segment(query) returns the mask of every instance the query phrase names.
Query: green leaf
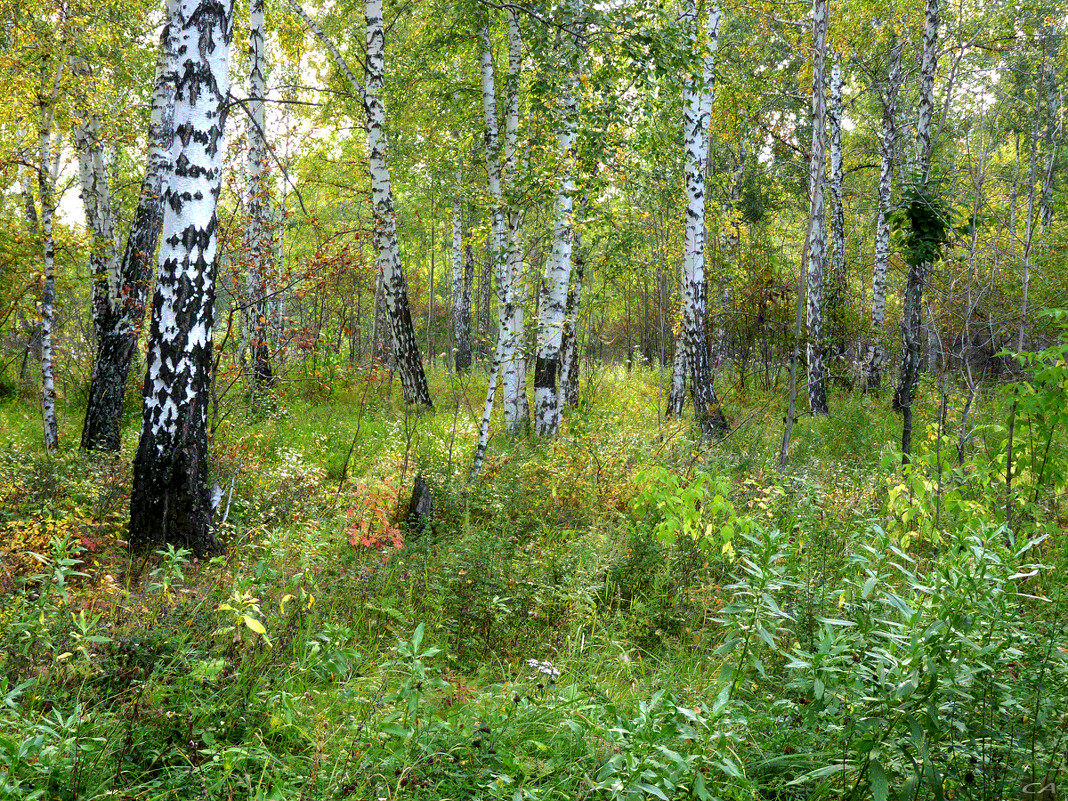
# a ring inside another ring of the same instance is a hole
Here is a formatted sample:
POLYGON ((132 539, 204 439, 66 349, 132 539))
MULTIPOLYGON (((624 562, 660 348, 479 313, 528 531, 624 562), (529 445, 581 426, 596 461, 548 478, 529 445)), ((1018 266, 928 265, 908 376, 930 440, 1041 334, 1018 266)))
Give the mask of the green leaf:
POLYGON ((886 774, 880 763, 876 760, 869 761, 869 780, 871 784, 874 801, 887 801, 889 786, 886 774))

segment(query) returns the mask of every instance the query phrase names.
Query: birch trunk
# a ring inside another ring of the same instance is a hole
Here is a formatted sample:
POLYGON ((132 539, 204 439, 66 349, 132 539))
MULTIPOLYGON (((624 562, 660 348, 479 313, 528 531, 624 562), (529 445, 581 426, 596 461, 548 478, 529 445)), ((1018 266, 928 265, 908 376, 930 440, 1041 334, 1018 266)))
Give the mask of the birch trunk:
POLYGON ((831 362, 839 368, 836 372, 839 381, 845 383, 846 377, 842 370, 845 363, 846 347, 846 269, 844 203, 844 173, 842 139, 842 106, 843 84, 840 58, 837 52, 832 51, 829 91, 828 120, 830 175, 831 220, 830 225, 831 239, 827 273, 826 310, 826 340, 829 345, 831 362))
POLYGON ((456 193, 453 203, 453 224, 451 258, 452 262, 452 311, 455 348, 454 355, 454 363, 457 373, 463 375, 469 372, 472 358, 471 337, 471 310, 473 270, 473 261, 469 242, 465 248, 460 191, 462 184, 462 171, 458 165, 456 172, 456 193))
MULTIPOLYGON (((556 436, 560 418, 560 399, 557 386, 563 331, 566 315, 572 265, 574 194, 574 166, 578 102, 577 97, 578 75, 578 45, 570 35, 566 35, 560 47, 564 54, 567 74, 563 82, 557 134, 557 149, 561 164, 555 207, 551 255, 546 264, 539 301, 539 347, 535 375, 535 431, 542 436, 556 436)), ((575 27, 581 13, 582 0, 571 0, 567 5, 564 26, 575 27)))
MULTIPOLYGON (((918 380, 921 362, 922 297, 924 284, 930 265, 925 263, 909 264, 902 315, 903 360, 893 405, 895 410, 903 411, 903 432, 902 449, 907 461, 911 448, 911 406, 918 380)), ((932 123, 934 107, 934 81, 937 62, 939 11, 938 0, 927 0, 925 16, 924 44, 920 76, 920 92, 916 139, 916 157, 920 183, 925 186, 929 183, 932 153, 932 123)))
POLYGON ((385 132, 385 108, 381 95, 385 74, 382 0, 365 0, 366 33, 366 89, 364 97, 368 123, 367 139, 371 176, 372 199, 378 271, 382 277, 383 296, 388 312, 394 360, 401 380, 405 402, 431 407, 432 403, 412 323, 405 276, 402 269, 387 157, 388 142, 385 132))
POLYGON ((1041 229, 1044 233, 1051 226, 1053 218, 1053 204, 1054 182, 1057 170, 1058 146, 1063 140, 1062 122, 1060 112, 1061 101, 1056 80, 1055 64, 1052 59, 1044 65, 1043 80, 1045 95, 1045 112, 1046 118, 1045 145, 1047 153, 1047 162, 1043 177, 1041 196, 1039 204, 1039 218, 1041 229))
POLYGON ((179 0, 173 21, 180 63, 175 91, 174 137, 169 156, 174 166, 164 192, 162 238, 152 312, 141 435, 133 466, 129 536, 131 547, 140 551, 166 543, 183 546, 201 555, 216 552, 220 547, 212 529, 212 506, 207 481, 207 416, 212 369, 215 286, 217 267, 217 205, 221 182, 223 140, 228 108, 228 67, 232 28, 232 0, 179 0))
POLYGON ((55 178, 51 169, 55 90, 51 98, 42 97, 39 103, 40 107, 38 185, 41 207, 40 219, 43 251, 43 285, 40 304, 41 332, 42 406, 44 441, 47 451, 58 449, 58 429, 55 411, 56 396, 54 379, 53 330, 55 311, 55 282, 53 220, 55 212, 54 184, 55 178))
POLYGON ((506 225, 505 248, 513 300, 509 307, 511 317, 508 328, 514 339, 514 346, 509 351, 503 377, 504 418, 509 429, 514 432, 526 426, 530 417, 526 386, 526 357, 522 347, 525 307, 527 298, 522 249, 520 239, 520 212, 508 195, 514 187, 518 170, 519 85, 522 64, 522 43, 518 8, 509 8, 508 13, 509 64, 505 84, 505 136, 501 191, 504 197, 502 208, 506 225))
MULTIPOLYGON (((686 331, 684 327, 676 338, 675 345, 675 355, 673 360, 671 380, 665 412, 667 417, 680 416, 684 410, 687 384, 688 363, 686 359, 686 331)), ((685 295, 683 299, 684 305, 686 301, 685 295)))
POLYGON ((807 335, 808 395, 810 410, 815 415, 827 414, 824 359, 823 300, 824 295, 826 247, 824 196, 826 104, 825 81, 826 39, 828 24, 828 0, 813 0, 813 81, 811 111, 812 140, 809 171, 810 203, 807 238, 808 260, 807 293, 807 335))
POLYGON ((173 23, 177 0, 168 0, 165 23, 157 59, 148 135, 149 149, 138 202, 118 270, 118 292, 99 329, 96 358, 80 446, 86 450, 119 451, 121 444, 121 422, 128 376, 137 351, 137 343, 144 317, 152 263, 158 244, 163 215, 162 198, 165 181, 172 167, 170 151, 174 134, 174 93, 178 76, 173 23))
MULTIPOLYGON (((79 181, 86 224, 91 236, 89 266, 93 289, 91 305, 94 333, 99 344, 107 329, 110 316, 121 301, 114 219, 103 144, 100 140, 100 122, 96 114, 82 108, 83 118, 73 128, 73 137, 79 165, 79 181)), ((85 84, 91 80, 90 71, 84 62, 75 66, 73 71, 85 84)))
POLYGON ((684 169, 687 204, 684 240, 683 279, 685 358, 689 371, 696 423, 703 435, 710 435, 730 430, 713 386, 706 329, 705 247, 705 167, 707 160, 716 49, 721 12, 717 5, 709 10, 705 37, 698 37, 698 12, 695 0, 687 0, 684 13, 689 22, 691 40, 695 46, 704 38, 702 69, 699 74, 688 77, 684 84, 683 95, 685 154, 684 169))
MULTIPOLYGON (((520 287, 521 273, 517 271, 505 216, 494 66, 487 21, 479 31, 481 45, 480 70, 486 149, 487 187, 492 205, 491 213, 492 223, 490 251, 494 269, 498 307, 498 344, 490 376, 501 379, 505 422, 507 429, 515 434, 527 421, 525 391, 520 402, 519 391, 523 385, 519 375, 525 371, 519 349, 522 327, 520 287)), ((497 387, 489 386, 481 425, 488 426, 497 387)), ((480 431, 480 442, 488 435, 480 431)))
POLYGON ((272 247, 269 214, 269 191, 265 177, 266 148, 265 123, 266 67, 264 5, 263 0, 249 0, 249 90, 247 135, 248 147, 247 162, 248 184, 247 204, 248 224, 246 235, 248 262, 246 273, 245 301, 243 307, 245 335, 251 352, 250 389, 254 405, 258 393, 273 383, 269 338, 270 329, 267 304, 266 281, 267 270, 272 258, 272 247))
POLYGON ((889 216, 891 209, 892 179, 897 135, 896 120, 898 95, 902 83, 901 62, 904 43, 900 42, 893 47, 885 87, 883 116, 880 143, 880 158, 879 205, 876 230, 875 255, 872 283, 871 332, 862 367, 862 388, 865 392, 877 389, 881 383, 882 370, 888 358, 888 349, 884 337, 884 325, 886 306, 887 271, 889 260, 890 239, 889 216))
MULTIPOLYGON (((380 95, 384 82, 384 32, 381 0, 365 0, 366 39, 366 88, 361 84, 336 46, 299 4, 296 0, 289 0, 291 8, 300 16, 326 48, 364 106, 367 119, 367 145, 371 178, 372 210, 378 279, 382 306, 386 313, 395 363, 401 380, 405 402, 433 407, 413 328, 405 278, 400 256, 387 155, 388 141, 385 132, 385 107, 380 95)), ((377 336, 385 326, 380 324, 379 311, 376 305, 375 327, 377 336)))
POLYGON ((579 362, 577 329, 578 331, 578 313, 583 285, 585 264, 579 232, 575 230, 573 254, 574 267, 567 298, 560 357, 559 407, 577 407, 579 399, 579 362))

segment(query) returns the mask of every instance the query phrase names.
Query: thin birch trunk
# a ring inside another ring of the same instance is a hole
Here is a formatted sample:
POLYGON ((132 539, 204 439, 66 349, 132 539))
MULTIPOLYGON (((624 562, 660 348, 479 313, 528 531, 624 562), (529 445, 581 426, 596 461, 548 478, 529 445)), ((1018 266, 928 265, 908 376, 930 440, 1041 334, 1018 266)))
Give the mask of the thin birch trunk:
MULTIPOLYGON (((107 293, 108 305, 102 312, 98 329, 97 351, 80 446, 86 450, 118 451, 121 446, 121 426, 127 381, 137 350, 137 341, 143 323, 153 262, 158 244, 163 215, 162 198, 165 181, 172 167, 170 149, 174 134, 174 92, 178 78, 173 19, 177 6, 176 0, 168 0, 164 27, 157 56, 148 137, 149 150, 137 205, 122 256, 116 271, 116 289, 107 293)), ((94 300, 94 315, 99 310, 94 300)))
MULTIPOLYGON (((910 459, 911 445, 912 402, 918 380, 921 363, 922 298, 924 283, 931 264, 918 263, 909 265, 902 314, 903 360, 893 407, 903 413, 903 428, 902 449, 906 463, 910 459)), ((924 41, 920 78, 920 95, 915 148, 919 183, 925 187, 929 184, 932 154, 932 123, 934 107, 934 83, 938 52, 939 0, 927 0, 925 18, 924 41)))
POLYGON ((882 370, 888 360, 888 348, 885 341, 884 325, 886 308, 887 271, 889 262, 890 240, 889 215, 891 211, 893 170, 897 135, 896 122, 898 96, 902 82, 901 62, 904 43, 899 41, 893 48, 884 93, 884 103, 880 145, 879 207, 876 226, 875 259, 872 282, 871 333, 862 368, 862 387, 864 391, 872 391, 880 387, 882 370))
POLYGON ((140 551, 166 543, 183 546, 201 555, 216 552, 220 547, 212 529, 213 510, 208 486, 207 419, 212 370, 215 285, 217 266, 217 205, 221 184, 223 142, 229 91, 228 65, 232 32, 232 0, 179 0, 173 19, 176 50, 184 59, 175 90, 174 135, 170 155, 174 166, 164 192, 162 239, 152 313, 141 435, 133 466, 129 532, 130 546, 140 551))
MULTIPOLYGON (((557 135, 557 148, 561 166, 555 206, 551 255, 546 264, 539 302, 539 347, 535 376, 535 425, 537 433, 543 436, 555 436, 559 427, 560 411, 557 377, 560 367, 560 354, 572 268, 574 193, 574 166, 578 105, 578 43, 568 34, 563 36, 559 46, 566 62, 557 135)), ((574 27, 581 13, 582 0, 569 0, 564 26, 574 27)))
POLYGON ((38 188, 41 206, 41 228, 43 251, 43 284, 40 306, 41 330, 42 407, 44 442, 48 452, 58 448, 58 428, 55 410, 56 395, 54 377, 53 333, 55 310, 55 282, 53 220, 55 212, 54 185, 55 177, 51 170, 52 158, 55 88, 50 98, 42 96, 39 102, 39 123, 38 139, 39 145, 38 188))
MULTIPOLYGON (((686 333, 684 327, 676 338, 675 345, 675 354, 672 365, 671 380, 665 412, 666 417, 680 416, 684 410, 687 385, 688 363, 686 359, 686 333)), ((686 302, 685 294, 682 302, 686 302)))
POLYGON ((471 327, 471 311, 473 268, 470 244, 464 245, 464 233, 460 192, 462 185, 462 170, 458 164, 456 171, 456 185, 453 203, 453 225, 451 249, 452 269, 452 318, 455 348, 453 358, 457 373, 463 375, 469 372, 472 358, 471 327))
POLYGON ((811 110, 812 141, 809 171, 810 203, 807 237, 808 262, 807 301, 807 336, 808 396, 811 413, 818 415, 828 413, 825 382, 823 312, 826 249, 824 195, 826 104, 825 79, 826 43, 829 10, 827 0, 813 0, 813 80, 811 110))
POLYGON ((383 295, 388 312, 394 360, 401 380, 405 402, 432 407, 432 402, 413 327, 405 277, 401 263, 390 175, 387 159, 388 143, 385 131, 385 107, 381 95, 385 78, 383 14, 381 0, 365 0, 366 35, 366 88, 364 99, 368 123, 367 142, 371 175, 372 202, 378 270, 382 277, 383 295))
POLYGON ((695 417, 699 430, 706 436, 727 431, 729 426, 713 387, 706 327, 705 248, 705 171, 708 149, 708 134, 711 122, 715 57, 721 13, 717 5, 709 9, 704 36, 698 36, 698 10, 695 0, 688 0, 683 14, 688 17, 691 40, 696 47, 703 41, 703 54, 701 71, 684 82, 683 97, 685 153, 684 169, 687 204, 684 241, 684 305, 685 358, 688 363, 695 417))
POLYGON ((1039 204, 1039 217, 1040 229, 1043 233, 1048 230, 1053 221, 1053 196, 1059 149, 1063 141, 1063 134, 1060 110, 1061 101, 1056 78, 1055 60, 1051 58, 1044 66, 1043 77, 1045 96, 1044 100, 1046 121, 1045 142, 1047 161, 1043 174, 1042 189, 1039 204))
MULTIPOLYGON (((830 168, 830 244, 827 275, 825 328, 830 358, 840 369, 844 363, 846 352, 846 268, 844 202, 844 172, 842 138, 842 109, 843 79, 839 54, 833 50, 830 74, 828 114, 828 144, 830 168)), ((846 383, 846 377, 839 371, 837 376, 840 383, 846 383)))
POLYGON ((577 407, 579 399, 578 314, 583 286, 585 262, 582 250, 580 233, 577 229, 574 233, 574 249, 573 254, 574 268, 568 292, 560 358, 559 407, 577 407))
MULTIPOLYGON (((908 465, 911 460, 912 416, 912 403, 918 381, 921 359, 922 298, 924 284, 931 264, 918 262, 909 264, 902 313, 903 360, 893 403, 894 409, 902 412, 902 442, 903 464, 908 465)), ((919 112, 917 121, 916 154, 920 182, 923 187, 929 186, 932 155, 931 131, 934 105, 934 82, 937 65, 939 10, 938 0, 927 0, 925 16, 924 45, 921 63, 919 112)))
MULTIPOLYGON (((486 150, 487 186, 492 205, 491 253, 496 281, 499 332, 480 429, 479 445, 471 477, 476 476, 485 453, 498 376, 502 384, 505 425, 510 432, 517 433, 527 420, 525 385, 519 374, 525 372, 519 347, 522 334, 521 321, 520 272, 516 272, 517 263, 514 257, 514 242, 508 234, 512 227, 507 224, 504 206, 500 139, 498 126, 495 72, 487 19, 478 33, 481 45, 480 70, 486 150), (519 398, 521 388, 523 397, 519 398)), ((510 128, 506 120, 506 132, 510 128)))
POLYGON ((274 383, 270 357, 270 331, 266 290, 266 275, 272 256, 269 210, 269 191, 265 175, 266 156, 265 111, 266 87, 265 74, 266 66, 264 5, 263 0, 249 0, 249 89, 247 139, 248 143, 247 164, 248 183, 247 204, 248 222, 246 234, 248 261, 246 272, 245 301, 243 306, 245 334, 251 353, 249 384, 254 406, 257 394, 274 383))
POLYGON ((518 431, 527 425, 530 415, 526 384, 527 363, 522 341, 527 294, 521 240, 521 214, 510 194, 515 186, 519 170, 518 134, 519 130, 519 96, 523 43, 519 21, 519 8, 508 8, 508 35, 509 49, 508 70, 505 82, 505 125, 504 158, 502 169, 502 190, 505 199, 502 208, 505 216, 506 232, 506 250, 514 302, 510 305, 511 317, 509 328, 515 338, 515 346, 510 352, 504 375, 503 403, 505 422, 511 430, 518 431))
MULTIPOLYGON (((432 403, 412 324, 406 281, 401 263, 388 161, 388 142, 385 132, 385 108, 381 95, 385 77, 383 16, 381 0, 365 0, 366 39, 366 89, 360 82, 337 47, 296 0, 289 0, 290 6, 309 27, 331 55, 335 63, 345 76, 355 94, 363 102, 367 119, 367 144, 371 181, 371 195, 377 271, 382 308, 387 318, 394 360, 401 380, 405 402, 431 407, 432 403)), ((379 320, 379 310, 376 305, 375 330, 382 334, 386 321, 379 320)))

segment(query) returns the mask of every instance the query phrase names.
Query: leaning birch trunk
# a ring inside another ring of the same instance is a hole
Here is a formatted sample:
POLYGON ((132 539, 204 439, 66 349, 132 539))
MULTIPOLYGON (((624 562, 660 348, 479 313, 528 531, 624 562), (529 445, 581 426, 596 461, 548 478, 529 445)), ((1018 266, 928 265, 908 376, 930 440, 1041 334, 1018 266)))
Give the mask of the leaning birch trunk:
MULTIPOLYGON (((903 431, 902 450, 908 460, 911 448, 911 406, 919 376, 921 357, 922 297, 924 284, 930 265, 926 263, 909 264, 902 313, 903 360, 893 403, 894 409, 903 413, 903 431)), ((934 108, 934 81, 937 62, 939 11, 938 0, 927 0, 925 16, 924 44, 920 75, 920 92, 916 136, 916 152, 919 183, 925 187, 929 182, 932 152, 932 123, 934 108)))
POLYGON ((904 43, 899 41, 892 50, 885 90, 883 116, 880 143, 880 175, 874 263, 872 283, 872 302, 870 322, 870 338, 863 361, 862 370, 862 388, 865 392, 875 390, 880 386, 882 369, 888 359, 888 348, 884 340, 884 324, 886 308, 887 269, 889 261, 890 239, 889 216, 891 209, 892 178, 897 134, 896 121, 898 95, 902 81, 901 62, 904 43))
POLYGON ((273 376, 270 359, 269 327, 266 286, 266 273, 272 258, 272 248, 268 210, 269 190, 264 176, 266 155, 265 124, 266 66, 264 8, 263 0, 250 0, 249 44, 248 53, 250 66, 247 134, 248 148, 247 160, 248 186, 247 204, 248 222, 246 236, 248 258, 243 316, 244 333, 251 355, 249 385, 254 405, 258 393, 272 384, 273 376))
POLYGON ((811 111, 812 143, 809 169, 810 207, 806 244, 808 251, 807 302, 807 333, 808 395, 810 410, 815 415, 828 414, 825 385, 823 316, 824 270, 826 250, 824 196, 826 106, 825 83, 826 39, 828 24, 828 0, 813 0, 813 79, 811 111))
MULTIPOLYGON (((704 272, 705 218, 705 168, 708 150, 708 132, 710 127, 715 53, 721 14, 717 5, 708 10, 705 52, 700 73, 689 77, 684 83, 683 100, 685 152, 684 169, 687 204, 683 258, 685 359, 688 364, 696 423, 703 435, 726 432, 730 428, 713 387, 706 329, 706 296, 704 272)), ((695 0, 687 0, 684 13, 689 18, 690 34, 695 45, 701 39, 697 35, 697 5, 695 0)))
MULTIPOLYGON (((541 436, 555 436, 559 428, 560 410, 557 382, 560 365, 560 354, 572 265, 574 193, 574 154, 577 120, 578 44, 567 34, 561 49, 565 51, 567 73, 562 90, 560 117, 558 122, 557 145, 561 172, 557 188, 551 254, 547 261, 539 301, 539 347, 535 375, 535 430, 541 436)), ((575 25, 581 12, 581 0, 569 0, 565 25, 575 25)))
POLYGON ((844 203, 844 173, 842 139, 842 104, 843 84, 840 58, 837 52, 832 52, 832 62, 830 76, 828 116, 831 217, 830 225, 831 239, 827 274, 826 317, 827 338, 831 348, 831 357, 838 369, 836 373, 840 383, 847 383, 847 375, 844 371, 846 351, 846 269, 844 203))
POLYGON ((174 134, 174 93, 178 76, 173 22, 178 0, 168 0, 165 23, 157 59, 148 135, 149 149, 138 202, 118 270, 119 291, 98 334, 97 352, 80 447, 86 450, 119 451, 121 444, 121 422, 128 376, 137 351, 137 344, 144 317, 153 259, 158 245, 163 214, 162 198, 165 180, 172 167, 170 150, 174 134))
POLYGON ((432 402, 413 327, 405 277, 401 263, 387 154, 388 144, 385 132, 385 107, 381 96, 385 74, 382 0, 365 0, 366 33, 366 88, 364 97, 368 124, 367 142, 370 166, 373 211, 378 270, 382 278, 383 295, 388 312, 394 360, 401 380, 405 402, 432 407, 432 402))
POLYGON ((40 106, 39 148, 38 182, 41 205, 41 232, 43 240, 43 284, 40 307, 41 325, 42 412, 45 448, 50 452, 58 447, 58 429, 55 411, 56 396, 54 379, 53 332, 55 309, 55 282, 53 220, 55 212, 54 177, 51 169, 52 159, 52 143, 54 112, 53 100, 41 99, 40 106))
POLYGON ((228 67, 232 28, 232 0, 180 0, 173 19, 177 51, 183 59, 175 91, 174 139, 170 153, 173 168, 164 192, 162 240, 152 313, 141 435, 133 466, 129 532, 130 547, 140 551, 168 542, 204 555, 220 550, 212 525, 213 510, 208 486, 207 419, 212 367, 215 284, 217 268, 217 205, 221 184, 223 138, 228 109, 228 67))

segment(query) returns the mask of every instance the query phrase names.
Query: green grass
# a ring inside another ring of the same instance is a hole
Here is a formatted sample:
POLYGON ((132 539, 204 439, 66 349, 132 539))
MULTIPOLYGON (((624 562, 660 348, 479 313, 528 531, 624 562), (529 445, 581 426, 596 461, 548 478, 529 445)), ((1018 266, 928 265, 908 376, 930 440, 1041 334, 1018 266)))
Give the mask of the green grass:
MULTIPOLYGON (((783 400, 719 385, 736 429, 721 443, 694 442, 688 422, 660 420, 655 371, 606 369, 593 376, 593 403, 567 414, 557 442, 495 434, 482 478, 466 483, 485 384, 431 374, 435 411, 406 417, 395 381, 359 373, 282 387, 271 411, 252 413, 237 394, 224 399, 213 437, 215 479, 233 493, 223 534, 228 554, 205 563, 174 552, 131 561, 122 544, 134 432, 119 458, 78 454, 75 408, 61 408, 61 450, 47 459, 40 450, 36 410, 16 398, 0 404, 0 520, 4 544, 0 594, 0 798, 412 798, 430 799, 723 798, 1016 798, 1030 782, 1062 782, 1068 733, 1068 671, 1062 574, 1068 561, 1056 499, 1063 487, 1022 474, 1016 531, 1002 529, 1003 407, 981 398, 964 470, 954 472, 955 428, 939 438, 939 386, 922 389, 913 471, 903 475, 895 453, 899 422, 880 398, 832 394, 833 417, 799 419, 786 473, 776 473, 783 400), (421 471, 433 487, 436 514, 431 531, 406 532, 403 519, 412 480, 421 471)), ((959 425, 960 396, 946 403, 959 425)))

